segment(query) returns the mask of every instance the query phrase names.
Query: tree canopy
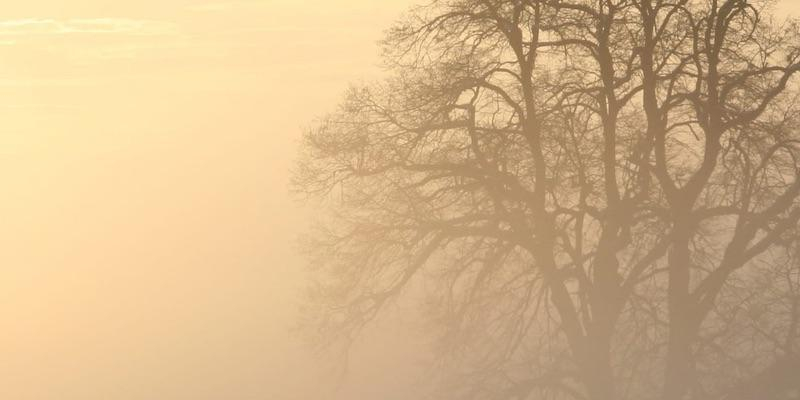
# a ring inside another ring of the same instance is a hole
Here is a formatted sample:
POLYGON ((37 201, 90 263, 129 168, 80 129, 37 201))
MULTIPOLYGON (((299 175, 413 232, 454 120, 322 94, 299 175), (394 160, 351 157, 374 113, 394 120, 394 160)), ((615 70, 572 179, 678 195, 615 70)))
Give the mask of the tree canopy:
POLYGON ((800 92, 794 75, 800 70, 800 29, 796 20, 777 17, 766 0, 434 0, 411 11, 388 31, 382 45, 390 77, 382 82, 351 88, 339 109, 306 133, 293 187, 326 211, 318 229, 308 235, 307 247, 315 274, 308 317, 317 339, 330 346, 347 343, 377 315, 417 282, 424 293, 424 314, 440 339, 442 399, 790 399, 800 391, 800 262, 798 256, 800 208, 800 92))

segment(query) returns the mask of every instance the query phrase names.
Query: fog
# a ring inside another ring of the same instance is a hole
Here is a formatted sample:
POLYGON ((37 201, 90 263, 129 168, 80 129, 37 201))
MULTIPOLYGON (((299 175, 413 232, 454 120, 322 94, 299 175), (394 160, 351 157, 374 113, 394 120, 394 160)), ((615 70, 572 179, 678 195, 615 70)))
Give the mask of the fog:
MULTIPOLYGON (((289 193, 288 182, 301 130, 332 108, 349 83, 379 75, 377 42, 384 28, 407 7, 407 2, 341 1, 155 1, 41 0, 5 3, 0 28, 0 120, 0 180, 2 184, 0 244, 0 397, 11 399, 312 399, 335 386, 319 383, 326 373, 292 333, 304 284, 304 266, 296 251, 296 238, 308 221, 289 193)), ((367 388, 382 383, 365 374, 367 388)))
MULTIPOLYGON (((415 0, 271 0, 257 1, 148 0, 132 1, 73 0, 33 0, 4 4, 0 25, 0 132, 0 313, 0 397, 13 400, 278 399, 405 399, 420 383, 425 340, 415 339, 423 329, 409 316, 381 319, 354 351, 347 374, 339 378, 325 357, 313 354, 294 331, 306 281, 305 262, 297 249, 297 237, 308 228, 312 213, 288 193, 302 131, 336 106, 350 83, 382 77, 377 39, 415 0)), ((787 0, 782 7, 798 12, 800 6, 787 0)))

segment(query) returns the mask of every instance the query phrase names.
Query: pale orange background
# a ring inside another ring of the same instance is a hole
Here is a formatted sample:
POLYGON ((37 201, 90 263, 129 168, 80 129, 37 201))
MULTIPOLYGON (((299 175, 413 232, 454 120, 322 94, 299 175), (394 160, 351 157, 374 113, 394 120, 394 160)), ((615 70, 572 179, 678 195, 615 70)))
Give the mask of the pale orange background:
MULTIPOLYGON (((202 0, 6 0, 0 9, 0 311, 0 398, 13 400, 404 399, 417 373, 414 362, 396 357, 401 338, 374 340, 355 356, 350 373, 337 393, 320 367, 322 362, 307 355, 291 331, 304 279, 302 261, 295 251, 295 238, 308 221, 288 193, 288 180, 301 130, 333 107, 350 82, 380 77, 376 39, 415 0, 284 0, 207 2, 202 0)), ((792 0, 783 6, 800 10, 800 4, 792 0)))

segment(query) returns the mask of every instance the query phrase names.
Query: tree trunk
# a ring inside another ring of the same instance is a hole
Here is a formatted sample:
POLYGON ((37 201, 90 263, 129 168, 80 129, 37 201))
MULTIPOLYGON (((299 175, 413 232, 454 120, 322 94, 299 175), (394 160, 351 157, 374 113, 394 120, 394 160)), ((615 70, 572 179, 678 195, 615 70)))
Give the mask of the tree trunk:
POLYGON ((690 272, 691 260, 689 250, 690 233, 687 222, 678 219, 675 230, 675 241, 669 255, 668 309, 669 321, 666 367, 663 394, 663 400, 683 400, 689 392, 693 376, 693 365, 691 352, 692 334, 692 311, 690 305, 690 272))

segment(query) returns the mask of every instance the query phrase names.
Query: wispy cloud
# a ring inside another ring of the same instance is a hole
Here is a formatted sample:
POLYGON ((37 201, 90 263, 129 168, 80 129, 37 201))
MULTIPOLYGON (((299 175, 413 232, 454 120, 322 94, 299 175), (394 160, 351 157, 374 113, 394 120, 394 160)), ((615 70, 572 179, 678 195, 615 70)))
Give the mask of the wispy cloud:
POLYGON ((216 12, 242 8, 267 5, 265 2, 256 0, 252 1, 227 1, 213 2, 189 6, 189 10, 197 12, 216 12))
POLYGON ((71 19, 60 20, 50 19, 26 18, 28 19, 0 20, 0 36, 66 35, 71 34, 108 34, 139 35, 144 36, 173 34, 178 30, 176 24, 160 21, 117 18, 71 19))

